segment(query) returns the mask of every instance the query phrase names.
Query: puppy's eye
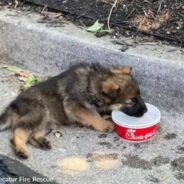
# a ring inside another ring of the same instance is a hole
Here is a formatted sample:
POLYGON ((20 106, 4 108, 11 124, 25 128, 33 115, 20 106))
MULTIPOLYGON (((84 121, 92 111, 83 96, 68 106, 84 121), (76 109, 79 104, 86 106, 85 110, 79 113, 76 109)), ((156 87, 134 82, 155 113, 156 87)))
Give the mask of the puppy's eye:
POLYGON ((136 99, 135 97, 131 99, 133 101, 131 102, 136 102, 137 101, 137 97, 136 99))

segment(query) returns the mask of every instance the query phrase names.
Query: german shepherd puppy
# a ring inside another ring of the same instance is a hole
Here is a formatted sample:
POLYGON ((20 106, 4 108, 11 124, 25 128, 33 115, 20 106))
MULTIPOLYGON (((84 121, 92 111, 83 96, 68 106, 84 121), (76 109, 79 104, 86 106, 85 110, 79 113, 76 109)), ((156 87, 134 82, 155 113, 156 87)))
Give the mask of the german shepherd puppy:
POLYGON ((18 96, 5 110, 0 117, 0 130, 11 128, 13 133, 11 140, 12 147, 18 156, 25 159, 29 157, 29 152, 26 145, 28 142, 37 148, 46 149, 51 149, 51 144, 46 135, 53 129, 57 129, 66 124, 70 124, 73 122, 77 122, 85 126, 91 127, 98 131, 105 132, 114 130, 114 126, 112 122, 102 118, 102 114, 109 114, 113 109, 121 110, 132 116, 141 116, 147 111, 146 106, 140 95, 140 91, 137 83, 133 78, 131 74, 131 68, 127 67, 105 68, 98 64, 82 64, 73 65, 71 68, 57 76, 53 77, 30 88, 18 95, 18 96))

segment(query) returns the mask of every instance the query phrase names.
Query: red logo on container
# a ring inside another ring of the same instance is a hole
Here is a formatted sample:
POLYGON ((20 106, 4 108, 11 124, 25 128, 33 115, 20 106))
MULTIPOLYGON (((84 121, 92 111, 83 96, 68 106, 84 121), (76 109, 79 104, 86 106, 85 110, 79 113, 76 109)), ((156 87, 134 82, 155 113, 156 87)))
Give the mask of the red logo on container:
POLYGON ((151 132, 147 133, 144 135, 136 135, 136 130, 134 129, 127 129, 126 136, 127 139, 140 140, 146 140, 152 138, 156 133, 156 131, 154 130, 151 132))
POLYGON ((116 125, 116 131, 120 137, 122 137, 124 139, 135 142, 144 141, 148 140, 152 138, 153 138, 157 131, 157 125, 154 125, 150 127, 138 129, 122 127, 118 125, 116 125))

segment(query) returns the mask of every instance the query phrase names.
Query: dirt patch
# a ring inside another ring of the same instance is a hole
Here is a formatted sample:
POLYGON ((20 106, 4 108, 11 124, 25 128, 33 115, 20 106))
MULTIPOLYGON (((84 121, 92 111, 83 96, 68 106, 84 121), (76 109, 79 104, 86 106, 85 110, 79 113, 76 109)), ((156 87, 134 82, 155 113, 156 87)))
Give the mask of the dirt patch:
POLYGON ((110 27, 114 29, 116 32, 126 36, 145 35, 169 42, 169 43, 178 45, 179 46, 184 46, 184 23, 183 19, 184 15, 184 7, 183 0, 147 0, 143 1, 137 0, 118 0, 116 4, 114 0, 75 0, 27 0, 25 1, 30 2, 44 6, 45 5, 51 8, 61 11, 73 20, 84 24, 88 26, 92 25, 97 19, 104 24, 107 29, 108 20, 110 17, 110 27))
POLYGON ((122 165, 126 165, 132 168, 137 168, 148 169, 152 169, 152 167, 158 167, 162 165, 164 165, 168 163, 169 163, 169 159, 165 158, 161 156, 160 155, 150 160, 150 161, 140 158, 139 157, 138 155, 126 155, 126 160, 123 159, 122 161, 122 165))
POLYGON ((131 168, 137 168, 148 169, 152 169, 152 166, 150 162, 146 160, 140 158, 136 155, 127 155, 125 156, 126 160, 123 159, 122 161, 122 165, 125 166, 125 165, 131 168))
POLYGON ((175 139, 177 136, 177 134, 173 133, 168 133, 163 137, 167 140, 175 139))
POLYGON ((158 15, 149 10, 147 11, 149 12, 145 12, 145 15, 141 15, 135 18, 134 23, 138 30, 141 31, 149 32, 155 30, 159 29, 162 24, 168 21, 171 17, 171 13, 167 11, 162 13, 163 14, 158 15))
POLYGON ((147 180, 152 182, 153 183, 160 183, 160 180, 157 178, 151 175, 147 178, 147 180))
POLYGON ((175 174, 176 179, 180 180, 184 180, 184 173, 178 172, 180 173, 175 174))
POLYGON ((141 144, 137 143, 135 143, 134 146, 136 149, 140 149, 141 148, 141 144))
POLYGON ((68 157, 64 159, 60 161, 59 160, 58 166, 59 170, 64 174, 71 175, 77 175, 81 173, 82 172, 86 171, 89 167, 89 165, 85 158, 79 157, 68 157))
POLYGON ((163 156, 160 156, 156 157, 153 159, 151 161, 152 166, 158 167, 162 165, 164 165, 168 163, 169 163, 169 159, 167 158, 161 157, 163 156))
POLYGON ((105 160, 117 160, 118 158, 118 154, 116 153, 105 154, 101 153, 88 153, 86 156, 87 161, 90 162, 98 161, 105 160))
POLYGON ((177 150, 180 152, 178 153, 184 153, 184 146, 180 146, 178 148, 177 146, 177 150))
POLYGON ((112 144, 110 142, 98 142, 99 145, 107 147, 109 150, 112 146, 112 144))
POLYGON ((117 168, 117 167, 119 164, 120 163, 116 160, 106 159, 104 160, 96 161, 95 164, 96 167, 100 169, 105 170, 113 169, 117 168))
POLYGON ((108 134, 101 134, 97 137, 102 138, 106 138, 108 134))
POLYGON ((113 153, 109 154, 99 153, 90 153, 86 155, 86 158, 88 162, 94 163, 95 167, 96 167, 102 170, 108 170, 116 168, 119 166, 118 155, 119 154, 113 153))
POLYGON ((115 142, 121 141, 120 140, 120 138, 116 136, 113 138, 114 143, 115 142))
POLYGON ((176 159, 171 162, 171 165, 174 170, 183 171, 184 173, 184 157, 180 157, 176 159))

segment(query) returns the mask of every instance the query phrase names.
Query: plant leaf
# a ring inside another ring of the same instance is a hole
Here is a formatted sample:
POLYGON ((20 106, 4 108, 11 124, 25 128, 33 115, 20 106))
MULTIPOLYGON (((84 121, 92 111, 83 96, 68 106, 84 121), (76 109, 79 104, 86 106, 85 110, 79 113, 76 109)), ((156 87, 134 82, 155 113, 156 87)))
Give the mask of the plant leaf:
POLYGON ((23 84, 24 89, 26 89, 32 86, 40 81, 38 77, 34 75, 29 76, 24 82, 24 86, 23 84))
POLYGON ((5 65, 1 68, 4 68, 10 71, 10 72, 17 73, 21 72, 24 70, 20 68, 15 66, 7 65, 5 65))
POLYGON ((15 74, 20 81, 23 81, 23 85, 21 86, 21 90, 23 91, 32 86, 38 83, 39 82, 43 81, 48 79, 50 77, 39 77, 34 75, 30 72, 22 69, 18 67, 9 65, 5 65, 1 67, 15 74))
POLYGON ((93 25, 87 28, 87 31, 95 33, 99 31, 103 28, 104 24, 100 23, 99 23, 98 19, 93 25))

